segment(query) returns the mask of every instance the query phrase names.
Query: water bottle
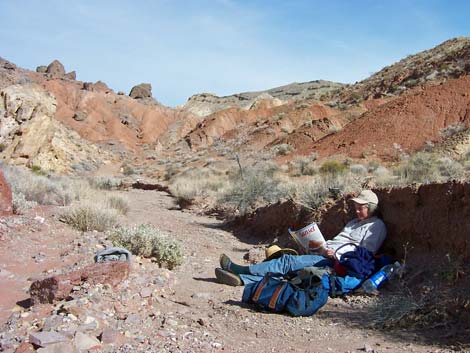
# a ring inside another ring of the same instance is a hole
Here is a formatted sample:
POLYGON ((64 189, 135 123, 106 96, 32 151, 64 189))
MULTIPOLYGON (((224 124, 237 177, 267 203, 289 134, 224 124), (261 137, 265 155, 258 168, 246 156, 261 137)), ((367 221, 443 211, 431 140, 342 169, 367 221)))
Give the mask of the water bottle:
POLYGON ((390 279, 400 270, 401 266, 400 262, 396 261, 394 264, 390 264, 383 267, 379 271, 374 274, 362 284, 361 289, 366 292, 370 294, 374 292, 383 284, 390 279))

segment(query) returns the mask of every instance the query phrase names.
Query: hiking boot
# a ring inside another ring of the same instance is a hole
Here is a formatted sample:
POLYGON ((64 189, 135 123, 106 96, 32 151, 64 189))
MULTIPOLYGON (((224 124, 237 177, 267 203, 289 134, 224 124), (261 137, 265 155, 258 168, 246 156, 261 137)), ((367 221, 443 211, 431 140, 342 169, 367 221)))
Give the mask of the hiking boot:
POLYGON ((243 282, 239 276, 235 274, 225 270, 221 268, 216 268, 215 270, 215 274, 217 279, 220 283, 225 284, 232 286, 243 286, 243 282))
POLYGON ((220 266, 223 270, 230 271, 230 269, 232 262, 229 257, 225 254, 221 254, 219 259, 220 265, 220 266))

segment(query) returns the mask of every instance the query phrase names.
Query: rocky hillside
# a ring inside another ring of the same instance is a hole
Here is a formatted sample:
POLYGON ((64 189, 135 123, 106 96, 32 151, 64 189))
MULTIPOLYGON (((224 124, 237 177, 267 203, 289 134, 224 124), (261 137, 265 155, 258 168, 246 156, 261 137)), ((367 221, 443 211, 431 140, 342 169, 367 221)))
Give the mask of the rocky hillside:
MULTIPOLYGON (((311 144, 305 143, 298 148, 305 151, 314 150, 321 156, 325 157, 337 154, 354 158, 372 157, 384 160, 390 160, 397 157, 398 153, 402 152, 411 153, 423 147, 426 142, 434 143, 442 141, 440 131, 451 125, 460 124, 466 128, 470 127, 470 75, 466 75, 456 79, 447 80, 439 85, 431 85, 421 88, 416 88, 405 94, 387 103, 370 110, 357 119, 348 124, 344 129, 328 136, 311 144)), ((460 145, 461 154, 470 150, 470 145, 465 146, 460 145)))
POLYGON ((188 113, 162 106, 152 98, 150 85, 142 84, 134 87, 128 97, 121 92, 116 94, 104 83, 100 81, 96 83, 77 81, 75 72, 66 73, 62 64, 56 60, 47 66, 39 66, 35 72, 23 69, 1 58, 0 63, 0 142, 2 146, 2 158, 15 164, 36 165, 46 171, 61 173, 90 172, 107 163, 119 163, 129 155, 140 154, 143 150, 158 147, 163 134, 172 126, 171 133, 165 135, 164 141, 172 143, 178 140, 194 127, 200 119, 188 113), (176 128, 172 125, 178 121, 176 128))
POLYGON ((300 101, 312 99, 319 100, 322 96, 332 92, 340 90, 345 84, 328 81, 320 80, 300 83, 294 83, 262 91, 240 93, 228 96, 221 97, 208 93, 196 94, 189 98, 187 103, 182 106, 184 110, 200 116, 207 116, 213 113, 230 108, 237 108, 247 110, 252 108, 261 100, 269 100, 273 106, 278 106, 286 103, 289 101, 300 101))
POLYGON ((449 40, 431 49, 423 51, 405 58, 396 63, 386 67, 368 78, 353 85, 344 90, 340 95, 342 101, 349 102, 354 102, 366 99, 378 98, 399 95, 408 89, 431 82, 452 78, 457 78, 470 73, 470 37, 462 37, 449 40))
MULTIPOLYGON (((20 68, 4 59, 0 59, 0 89, 3 99, 0 105, 0 140, 3 158, 17 164, 38 165, 47 170, 65 173, 97 171, 101 166, 112 164, 118 167, 127 164, 141 165, 142 170, 159 169, 158 176, 165 170, 164 161, 180 161, 184 154, 197 165, 205 158, 227 155, 227 151, 257 155, 261 152, 282 152, 284 160, 315 152, 323 158, 335 155, 356 158, 392 159, 398 147, 410 153, 420 148, 427 142, 441 142, 439 131, 453 124, 468 126, 468 104, 470 56, 470 38, 451 39, 432 49, 410 56, 351 86, 325 81, 298 83, 258 92, 249 92, 223 97, 206 94, 194 95, 182 108, 174 109, 163 106, 152 97, 151 86, 145 83, 135 86, 127 96, 122 92, 116 93, 100 80, 94 83, 78 81, 75 71, 67 72, 60 62, 55 61, 46 66, 39 66, 35 72, 20 68)), ((460 142, 459 149, 465 152, 468 148, 460 142)))

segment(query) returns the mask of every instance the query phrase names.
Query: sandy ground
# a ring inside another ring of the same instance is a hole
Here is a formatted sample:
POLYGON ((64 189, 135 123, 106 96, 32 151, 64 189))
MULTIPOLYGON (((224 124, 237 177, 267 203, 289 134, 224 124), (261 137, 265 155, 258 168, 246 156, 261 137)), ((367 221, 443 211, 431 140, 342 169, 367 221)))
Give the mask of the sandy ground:
MULTIPOLYGON (((231 233, 221 228, 221 222, 213 218, 178 210, 171 197, 164 193, 152 191, 133 190, 119 193, 129 199, 130 211, 122 222, 128 224, 150 223, 181 241, 185 255, 184 264, 172 271, 164 270, 147 260, 134 257, 132 275, 121 288, 87 288, 76 295, 91 298, 85 307, 89 315, 97 317, 100 324, 98 329, 89 331, 90 335, 99 336, 100 330, 109 327, 122 336, 122 341, 102 342, 101 351, 106 352, 356 352, 452 352, 451 347, 436 346, 431 339, 407 330, 383 331, 368 329, 371 317, 367 310, 368 298, 355 297, 331 299, 315 316, 296 318, 284 315, 259 312, 241 303, 242 287, 232 287, 216 283, 213 270, 218 264, 219 253, 226 252, 234 261, 243 262, 243 256, 252 246, 242 242, 231 233), (128 309, 126 316, 120 319, 115 303, 128 309), (141 294, 144 287, 152 289, 151 296, 141 294), (113 309, 115 314, 103 315, 113 309), (98 294, 101 299, 93 300, 98 294)), ((82 234, 57 221, 59 209, 52 208, 48 210, 36 210, 16 220, 3 220, 4 231, 0 252, 0 319, 6 323, 2 326, 3 351, 10 352, 33 331, 43 328, 44 322, 54 329, 75 333, 79 328, 70 329, 72 324, 51 326, 53 316, 65 321, 67 317, 57 311, 58 304, 44 307, 22 309, 15 303, 28 298, 27 290, 33 278, 44 277, 51 273, 64 272, 90 261, 91 255, 106 243, 102 234, 95 232, 82 234), (33 218, 37 215, 44 218, 43 222, 33 218)))

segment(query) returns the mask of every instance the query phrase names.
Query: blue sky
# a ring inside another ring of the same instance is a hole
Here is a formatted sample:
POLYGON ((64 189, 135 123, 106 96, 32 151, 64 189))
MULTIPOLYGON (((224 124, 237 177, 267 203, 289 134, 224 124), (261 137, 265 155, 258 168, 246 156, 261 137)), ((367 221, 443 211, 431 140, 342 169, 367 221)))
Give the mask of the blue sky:
POLYGON ((34 70, 39 65, 46 65, 55 59, 61 60, 67 71, 76 70, 78 80, 94 82, 101 79, 116 91, 129 92, 132 86, 142 82, 152 83, 154 97, 162 103, 171 106, 182 104, 193 94, 205 92, 223 95, 246 91, 262 90, 293 82, 300 82, 323 79, 347 83, 358 81, 406 56, 432 47, 452 37, 470 36, 470 1, 402 0, 346 0, 340 1, 298 0, 90 0, 0 0, 0 56, 22 67, 34 70))

